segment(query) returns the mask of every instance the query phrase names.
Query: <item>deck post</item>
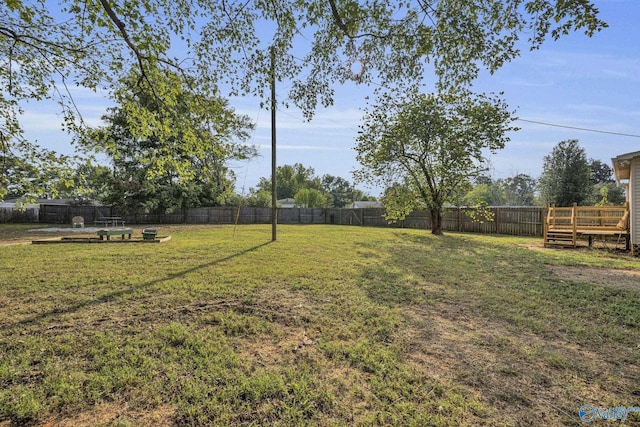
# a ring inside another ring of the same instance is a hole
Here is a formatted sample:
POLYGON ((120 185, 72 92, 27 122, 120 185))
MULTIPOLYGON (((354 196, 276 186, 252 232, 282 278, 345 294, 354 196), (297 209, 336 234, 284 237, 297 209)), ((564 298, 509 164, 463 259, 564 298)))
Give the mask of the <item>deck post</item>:
POLYGON ((550 205, 551 204, 547 204, 547 208, 543 211, 542 216, 543 232, 543 240, 546 247, 547 242, 549 227, 549 216, 551 212, 550 205))
POLYGON ((571 219, 573 227, 573 246, 576 247, 577 245, 577 203, 575 202, 573 203, 572 212, 572 217, 571 219))

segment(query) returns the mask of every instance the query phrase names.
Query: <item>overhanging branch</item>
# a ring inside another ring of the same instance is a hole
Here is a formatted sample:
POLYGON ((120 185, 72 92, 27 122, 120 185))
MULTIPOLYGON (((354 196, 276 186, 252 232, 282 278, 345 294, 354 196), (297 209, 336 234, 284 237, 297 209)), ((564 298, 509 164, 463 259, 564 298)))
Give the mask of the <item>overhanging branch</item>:
POLYGON ((149 59, 147 56, 142 54, 137 47, 131 40, 125 25, 118 17, 112 7, 108 4, 107 0, 100 0, 100 3, 111 21, 115 24, 127 45, 135 55, 143 77, 147 82, 153 91, 153 87, 145 71, 144 65, 144 61, 149 59))

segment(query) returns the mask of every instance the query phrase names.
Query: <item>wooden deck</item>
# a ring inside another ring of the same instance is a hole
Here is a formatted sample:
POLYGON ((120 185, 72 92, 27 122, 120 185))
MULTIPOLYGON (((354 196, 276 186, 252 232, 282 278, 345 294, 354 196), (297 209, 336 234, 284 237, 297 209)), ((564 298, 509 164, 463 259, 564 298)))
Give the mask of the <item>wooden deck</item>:
POLYGON ((600 238, 604 239, 608 236, 617 236, 619 241, 624 238, 625 248, 629 251, 629 212, 628 205, 620 206, 579 206, 575 205, 571 207, 558 207, 552 206, 548 207, 544 229, 544 246, 576 247, 579 240, 587 240, 590 248, 595 238, 600 238))

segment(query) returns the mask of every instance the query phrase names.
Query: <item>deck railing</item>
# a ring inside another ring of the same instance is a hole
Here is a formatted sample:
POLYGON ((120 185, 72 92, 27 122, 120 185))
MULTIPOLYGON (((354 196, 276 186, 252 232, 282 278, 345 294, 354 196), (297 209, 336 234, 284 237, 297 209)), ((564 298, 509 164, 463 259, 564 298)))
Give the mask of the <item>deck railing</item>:
POLYGON ((545 244, 570 245, 576 246, 576 240, 579 235, 589 236, 598 235, 624 235, 629 236, 629 209, 628 204, 621 206, 579 206, 575 204, 570 207, 562 207, 548 206, 544 230, 544 238, 545 244))

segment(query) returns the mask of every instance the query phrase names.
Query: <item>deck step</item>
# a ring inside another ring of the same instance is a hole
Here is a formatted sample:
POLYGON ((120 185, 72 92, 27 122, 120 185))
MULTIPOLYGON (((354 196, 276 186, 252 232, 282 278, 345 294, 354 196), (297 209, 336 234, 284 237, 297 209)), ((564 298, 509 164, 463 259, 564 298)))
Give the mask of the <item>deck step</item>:
POLYGON ((552 240, 550 239, 557 240, 573 240, 573 234, 547 234, 547 240, 552 240))
POLYGON ((575 240, 573 230, 548 230, 546 234, 544 243, 545 245, 560 246, 566 247, 571 245, 571 247, 575 246, 575 240))

